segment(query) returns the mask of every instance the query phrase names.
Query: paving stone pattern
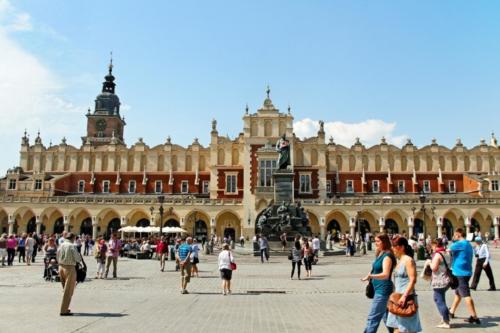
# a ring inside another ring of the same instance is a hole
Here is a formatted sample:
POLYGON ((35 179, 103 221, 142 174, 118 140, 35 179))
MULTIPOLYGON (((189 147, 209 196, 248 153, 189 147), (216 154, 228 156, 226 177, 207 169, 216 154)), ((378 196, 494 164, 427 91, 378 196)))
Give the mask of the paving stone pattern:
MULTIPOLYGON (((220 290, 220 280, 215 256, 202 256, 200 266, 200 278, 193 278, 189 286, 190 295, 181 295, 179 289, 180 279, 171 261, 167 261, 167 271, 162 273, 156 260, 119 259, 117 280, 94 280, 96 266, 93 257, 85 257, 89 267, 88 281, 77 286, 71 307, 75 315, 71 317, 60 317, 59 312, 62 290, 59 283, 45 282, 42 278, 43 265, 39 262, 30 267, 19 265, 7 268, 0 268, 0 331, 31 332, 142 332, 257 332, 362 332, 370 304, 364 295, 364 285, 359 279, 369 272, 373 253, 363 257, 347 258, 343 256, 322 257, 318 266, 313 266, 313 278, 299 280, 290 280, 291 263, 284 257, 272 257, 269 263, 260 264, 260 258, 241 254, 235 254, 239 269, 233 274, 233 295, 223 296, 220 290)), ((483 274, 478 291, 473 293, 478 312, 483 322, 480 328, 462 322, 467 315, 465 305, 461 305, 454 323, 457 332, 500 332, 500 292, 488 292, 487 277, 483 274)), ((420 315, 425 332, 442 332, 434 327, 440 319, 432 298, 432 292, 427 282, 419 280, 417 287, 420 303, 420 315)), ((500 249, 493 249, 493 267, 498 286, 500 282, 500 249)), ((448 305, 452 300, 453 294, 448 291, 448 305)), ((379 332, 387 332, 382 323, 379 332)))

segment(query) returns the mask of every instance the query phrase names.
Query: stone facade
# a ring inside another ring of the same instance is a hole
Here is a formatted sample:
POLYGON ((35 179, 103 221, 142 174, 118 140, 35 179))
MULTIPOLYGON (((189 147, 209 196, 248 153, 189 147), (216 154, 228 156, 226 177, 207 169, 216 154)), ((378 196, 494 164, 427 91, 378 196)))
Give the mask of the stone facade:
POLYGON ((243 131, 233 139, 219 135, 216 120, 212 122, 210 143, 206 148, 195 139, 186 147, 174 144, 169 137, 164 144, 149 146, 141 138, 129 148, 123 141, 124 120, 119 113, 119 101, 110 67, 102 93, 97 97, 95 110, 87 114, 87 133, 79 147, 68 145, 64 138, 60 144, 46 147, 39 134, 31 144, 25 132, 21 142, 20 166, 9 171, 0 182, 0 230, 11 232, 35 230, 51 233, 65 229, 97 235, 117 229, 121 226, 143 224, 159 225, 157 195, 165 195, 163 224, 178 224, 194 234, 211 233, 253 236, 257 214, 273 201, 272 171, 279 155, 273 146, 283 133, 290 140, 292 169, 294 173, 294 198, 301 201, 309 215, 312 232, 324 235, 332 229, 353 233, 358 227, 362 230, 419 233, 425 228, 433 235, 449 234, 458 227, 466 227, 469 232, 476 230, 499 237, 500 207, 500 150, 493 134, 489 145, 483 140, 475 147, 467 148, 458 140, 453 148, 442 147, 434 139, 429 146, 418 148, 409 141, 401 148, 388 144, 383 137, 378 145, 366 147, 358 140, 349 148, 326 139, 322 121, 316 136, 304 139, 294 137, 292 112, 281 113, 271 102, 269 89, 262 107, 252 114, 247 108, 243 116, 243 131))

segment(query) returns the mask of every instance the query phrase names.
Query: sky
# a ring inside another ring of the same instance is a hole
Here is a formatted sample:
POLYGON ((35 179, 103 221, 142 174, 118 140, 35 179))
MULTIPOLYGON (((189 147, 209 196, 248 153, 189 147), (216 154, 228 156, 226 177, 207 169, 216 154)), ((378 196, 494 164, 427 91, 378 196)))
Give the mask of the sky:
POLYGON ((188 145, 197 137, 202 145, 208 146, 212 119, 217 119, 219 134, 235 138, 242 130, 242 118, 247 103, 252 113, 262 106, 268 84, 274 105, 284 113, 290 104, 294 120, 294 131, 299 138, 316 135, 319 120, 324 120, 327 138, 331 135, 336 143, 351 146, 358 136, 367 147, 379 143, 382 135, 391 143, 401 147, 409 137, 418 148, 430 144, 434 137, 441 144, 452 148, 459 136, 467 147, 475 147, 484 137, 488 142, 492 132, 499 132, 500 96, 500 1, 298 1, 130 1, 0 0, 0 175, 19 163, 20 142, 25 128, 33 142, 39 130, 44 144, 59 144, 64 136, 70 144, 79 148, 86 129, 86 111, 100 92, 112 50, 118 94, 122 103, 121 113, 126 117, 125 140, 130 147, 141 137, 151 147, 164 143, 168 135, 175 144, 188 145))

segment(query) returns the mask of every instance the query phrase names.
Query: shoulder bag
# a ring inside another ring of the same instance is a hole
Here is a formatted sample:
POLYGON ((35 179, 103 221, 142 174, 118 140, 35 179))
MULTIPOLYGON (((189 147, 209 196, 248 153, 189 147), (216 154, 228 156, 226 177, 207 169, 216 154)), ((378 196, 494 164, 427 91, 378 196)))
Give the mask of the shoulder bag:
POLYGON ((393 292, 389 297, 387 308, 389 312, 395 315, 402 317, 411 317, 417 312, 418 306, 415 301, 414 295, 407 296, 405 304, 402 306, 399 305, 399 301, 402 295, 401 293, 393 292))
POLYGON ((87 272, 87 267, 84 261, 82 256, 80 254, 81 258, 81 263, 77 263, 76 266, 76 279, 77 283, 82 283, 85 281, 87 272))
POLYGON ((438 252, 441 256, 445 265, 447 274, 449 279, 449 287, 452 289, 457 289, 459 284, 457 277, 454 275, 452 271, 449 267, 446 261, 446 260, 442 254, 442 253, 438 252))
POLYGON ((230 269, 233 271, 237 269, 237 265, 236 264, 233 260, 234 260, 231 254, 230 253, 229 251, 230 265, 230 269))

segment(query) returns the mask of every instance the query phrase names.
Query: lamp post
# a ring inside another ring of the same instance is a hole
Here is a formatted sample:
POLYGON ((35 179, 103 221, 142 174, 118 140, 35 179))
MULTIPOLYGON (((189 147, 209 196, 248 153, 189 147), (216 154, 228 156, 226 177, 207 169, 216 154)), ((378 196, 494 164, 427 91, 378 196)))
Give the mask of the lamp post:
POLYGON ((423 227, 424 241, 424 245, 427 236, 426 227, 426 207, 425 209, 426 196, 422 190, 419 196, 419 197, 419 198, 421 205, 421 211, 423 214, 423 227))
POLYGON ((159 209, 160 217, 160 227, 159 232, 160 230, 160 239, 162 235, 163 234, 162 230, 163 224, 163 216, 164 210, 163 205, 165 197, 166 196, 160 195, 157 198, 160 205, 159 209))
MULTIPOLYGON (((361 239, 361 235, 360 222, 361 222, 360 220, 360 216, 362 212, 363 211, 358 211, 356 215, 356 222, 358 231, 357 232, 358 239, 361 239)), ((356 239, 352 240, 355 241, 355 240, 356 239)))

